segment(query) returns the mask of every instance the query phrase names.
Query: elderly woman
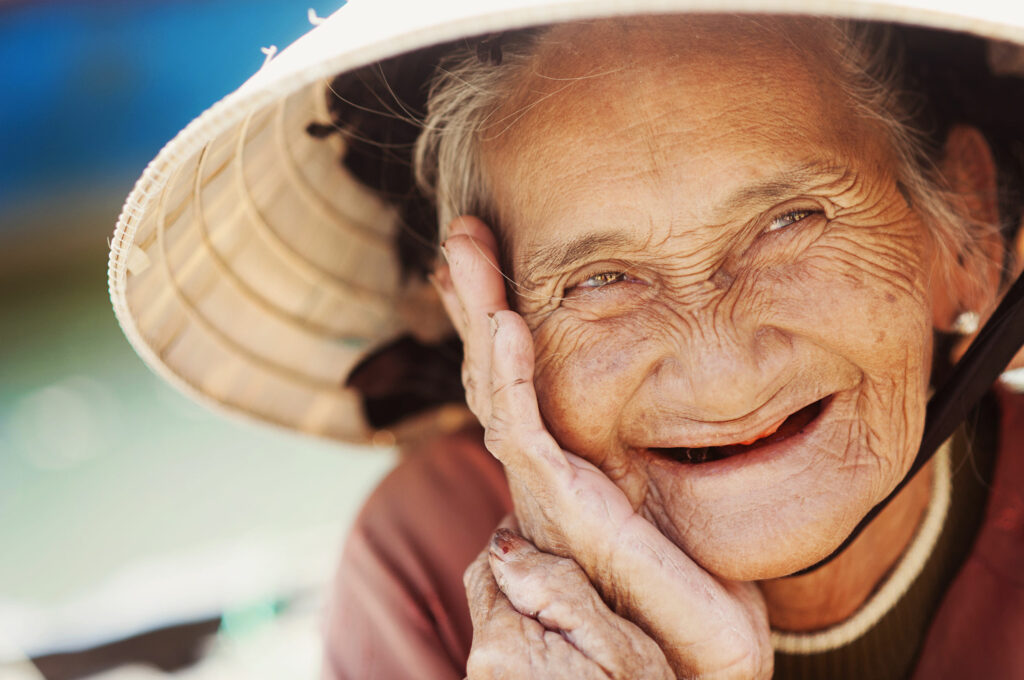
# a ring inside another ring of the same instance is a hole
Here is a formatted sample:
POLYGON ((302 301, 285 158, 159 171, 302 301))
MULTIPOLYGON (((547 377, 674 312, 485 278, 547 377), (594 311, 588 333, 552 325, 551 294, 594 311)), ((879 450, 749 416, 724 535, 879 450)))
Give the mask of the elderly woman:
MULTIPOLYGON (((978 128, 912 108, 874 30, 841 21, 800 17, 679 15, 592 19, 495 34, 443 46, 412 156, 421 193, 437 211, 442 257, 433 262, 432 281, 462 345, 461 380, 474 422, 410 440, 401 463, 371 497, 351 533, 329 613, 325 676, 335 678, 799 678, 1010 677, 1024 674, 1024 654, 1010 642, 1024 631, 1024 587, 1012 564, 1024 555, 1020 399, 1002 391, 1000 407, 990 397, 932 459, 919 458, 929 398, 962 352, 948 334, 993 311, 1020 256, 1013 251, 1021 208, 1003 191, 993 149, 978 128)), ((370 414, 409 406, 380 386, 410 381, 408 364, 427 363, 421 350, 401 343, 381 349, 348 376, 370 414)), ((335 121, 346 139, 344 163, 365 183, 387 166, 387 141, 338 116, 369 108, 348 98, 343 79, 336 82, 335 121)), ((333 138, 331 126, 313 125, 310 132, 333 138)))
POLYGON ((500 66, 477 58, 475 49, 450 57, 433 89, 416 160, 439 206, 445 262, 433 272, 446 309, 466 348, 463 375, 469 405, 486 429, 430 442, 403 465, 370 502, 341 578, 333 672, 344 677, 397 677, 430 666, 424 677, 459 677, 467 638, 446 646, 463 613, 442 599, 456 589, 462 562, 432 556, 484 545, 485 531, 467 531, 461 517, 486 510, 487 520, 513 513, 464 575, 473 630, 468 677, 772 677, 772 628, 781 643, 820 645, 809 630, 851 638, 786 666, 839 678, 843 670, 824 670, 847 654, 852 676, 905 677, 949 578, 935 553, 962 555, 973 531, 954 537, 954 514, 969 527, 978 508, 949 507, 949 461, 941 457, 923 468, 839 558, 808 574, 792 576, 826 558, 906 474, 921 441, 937 330, 952 328, 957 310, 989 308, 996 296, 1004 254, 998 231, 994 163, 985 139, 973 128, 952 128, 932 178, 891 88, 851 27, 819 20, 721 17, 659 17, 569 24, 502 37, 500 66), (415 526, 414 545, 425 540, 426 585, 410 574, 412 612, 389 606, 387 626, 362 631, 364 587, 404 575, 404 568, 362 573, 376 537, 402 531, 407 522, 415 526), (512 503, 485 467, 482 444, 505 466, 512 503), (856 637, 841 627, 870 603, 877 614, 856 637), (894 649, 877 656, 870 629, 882 622, 894 649), (896 570, 912 598, 879 589, 896 570), (441 522, 415 517, 426 506, 444 504, 441 522), (899 572, 913 552, 919 563, 910 576, 899 572), (396 510, 406 495, 417 500, 406 512, 396 510), (943 582, 914 590, 919 577, 943 582), (392 625, 412 640, 388 637, 392 625), (438 474, 458 475, 438 486, 438 474))

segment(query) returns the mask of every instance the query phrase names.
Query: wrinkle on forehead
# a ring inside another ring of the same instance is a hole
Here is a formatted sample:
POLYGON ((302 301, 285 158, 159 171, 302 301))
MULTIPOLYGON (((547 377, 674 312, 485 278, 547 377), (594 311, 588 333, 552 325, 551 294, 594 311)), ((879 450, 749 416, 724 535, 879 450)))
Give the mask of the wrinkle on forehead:
MULTIPOLYGON (((484 133, 484 141, 498 150, 506 143, 514 146, 518 135, 503 134, 517 127, 533 128, 537 135, 565 119, 553 114, 616 113, 605 104, 611 97, 632 99, 675 86, 695 86, 705 94, 730 88, 729 80, 738 65, 746 82, 768 90, 786 79, 814 83, 823 92, 835 76, 823 55, 831 52, 820 29, 824 22, 815 19, 754 16, 691 15, 623 18, 559 25, 549 29, 501 108, 491 118, 495 123, 484 133)), ((615 129, 630 128, 630 119, 612 120, 615 129)))
MULTIPOLYGON (((730 173, 736 157, 746 154, 745 137, 771 141, 782 147, 823 148, 857 137, 846 119, 852 117, 829 67, 819 58, 824 46, 815 20, 765 17, 649 17, 558 26, 550 30, 514 91, 494 119, 516 121, 494 136, 487 136, 482 149, 496 215, 503 229, 514 240, 517 226, 531 213, 550 213, 574 191, 591 192, 594 181, 615 182, 631 174, 657 186, 667 164, 689 157, 702 164, 691 181, 707 184, 710 191, 720 184, 705 171, 717 162, 719 173, 730 173), (717 146, 726 153, 719 158, 707 158, 717 146), (793 125, 793 118, 815 121, 810 125, 793 125), (645 156, 642 169, 633 161, 645 156)), ((764 163, 766 174, 777 159, 760 157, 747 159, 748 164, 764 163)))

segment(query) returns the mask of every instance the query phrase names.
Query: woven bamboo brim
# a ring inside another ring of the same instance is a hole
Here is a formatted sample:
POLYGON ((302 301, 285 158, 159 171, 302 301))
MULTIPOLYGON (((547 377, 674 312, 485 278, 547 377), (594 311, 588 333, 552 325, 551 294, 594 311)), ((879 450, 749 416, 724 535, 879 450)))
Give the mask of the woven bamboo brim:
POLYGON ((201 403, 299 431, 351 442, 395 442, 395 433, 373 431, 366 422, 358 396, 343 385, 350 370, 369 351, 409 331, 427 340, 440 337, 448 326, 433 291, 420 284, 402 284, 394 247, 395 211, 358 183, 338 162, 343 152, 341 138, 315 139, 306 133, 308 123, 328 121, 325 90, 332 76, 403 53, 463 37, 558 21, 630 14, 672 12, 794 12, 897 21, 966 31, 1024 45, 1024 9, 1001 2, 897 2, 646 0, 576 0, 557 2, 517 0, 402 2, 354 0, 265 64, 256 75, 189 125, 150 164, 128 198, 113 236, 109 266, 110 295, 119 321, 133 347, 158 374, 201 403))

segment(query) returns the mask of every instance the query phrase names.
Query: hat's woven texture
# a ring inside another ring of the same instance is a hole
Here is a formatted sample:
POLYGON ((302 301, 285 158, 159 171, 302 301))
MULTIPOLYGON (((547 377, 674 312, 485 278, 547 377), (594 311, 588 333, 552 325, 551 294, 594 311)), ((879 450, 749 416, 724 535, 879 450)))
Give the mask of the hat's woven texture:
POLYGON ((305 132, 310 122, 328 122, 325 89, 333 74, 416 49, 462 37, 552 21, 643 12, 688 11, 790 11, 902 20, 971 31, 1024 44, 1024 10, 979 1, 955 11, 935 11, 936 2, 806 2, 598 1, 542 2, 538 0, 440 1, 417 3, 355 0, 265 65, 253 78, 186 128, 153 160, 127 201, 113 238, 109 274, 111 297, 120 322, 133 346, 157 373, 200 402, 308 433, 361 443, 375 435, 365 421, 358 396, 343 385, 350 370, 369 350, 407 332, 436 339, 447 325, 429 286, 403 283, 394 249, 395 212, 359 183, 339 163, 343 142, 338 135, 318 140, 305 132))
POLYGON ((400 330, 396 309, 399 277, 392 251, 394 220, 389 210, 352 179, 337 162, 341 152, 338 139, 316 140, 303 132, 311 120, 326 120, 325 98, 321 89, 308 88, 247 115, 230 133, 220 135, 176 167, 137 226, 127 263, 126 301, 140 333, 155 356, 194 389, 215 400, 305 431, 345 439, 365 439, 357 404, 349 391, 340 388, 349 370, 375 340, 392 336, 400 330))

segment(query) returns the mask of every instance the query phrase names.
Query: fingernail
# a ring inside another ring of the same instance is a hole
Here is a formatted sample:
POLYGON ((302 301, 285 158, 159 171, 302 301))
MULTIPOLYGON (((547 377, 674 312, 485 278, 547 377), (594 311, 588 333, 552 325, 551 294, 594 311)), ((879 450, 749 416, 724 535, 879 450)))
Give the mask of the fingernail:
POLYGON ((491 337, 493 338, 496 334, 499 326, 498 322, 494 313, 488 313, 491 337))
POLYGON ((517 559, 521 556, 522 550, 522 540, 520 536, 511 530, 504 528, 500 528, 493 534, 490 545, 490 552, 503 561, 508 561, 517 559))

